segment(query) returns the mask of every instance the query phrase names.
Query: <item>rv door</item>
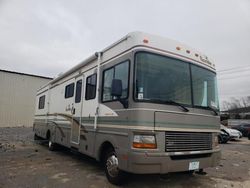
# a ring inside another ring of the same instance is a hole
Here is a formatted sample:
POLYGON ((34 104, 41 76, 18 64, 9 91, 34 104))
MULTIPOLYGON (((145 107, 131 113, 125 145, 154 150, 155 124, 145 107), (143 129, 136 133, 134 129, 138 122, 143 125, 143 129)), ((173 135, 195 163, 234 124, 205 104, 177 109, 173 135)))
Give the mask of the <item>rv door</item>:
POLYGON ((71 134, 71 143, 79 145, 80 136, 81 118, 82 106, 82 102, 83 84, 83 75, 82 75, 75 78, 75 95, 73 103, 74 104, 72 110, 72 117, 71 134))

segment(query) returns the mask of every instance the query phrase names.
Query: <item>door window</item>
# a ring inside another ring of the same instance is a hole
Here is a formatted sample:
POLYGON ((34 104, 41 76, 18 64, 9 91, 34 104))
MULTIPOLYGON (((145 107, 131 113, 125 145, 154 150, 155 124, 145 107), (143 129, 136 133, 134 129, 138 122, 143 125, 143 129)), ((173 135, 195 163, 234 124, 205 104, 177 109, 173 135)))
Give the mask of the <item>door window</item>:
POLYGON ((82 79, 80 80, 78 80, 76 84, 76 92, 75 99, 75 103, 79 103, 81 100, 82 86, 82 79))
POLYGON ((92 74, 94 75, 89 75, 91 76, 87 77, 86 86, 86 90, 85 99, 87 100, 94 99, 96 96, 96 86, 97 76, 96 74, 92 74))

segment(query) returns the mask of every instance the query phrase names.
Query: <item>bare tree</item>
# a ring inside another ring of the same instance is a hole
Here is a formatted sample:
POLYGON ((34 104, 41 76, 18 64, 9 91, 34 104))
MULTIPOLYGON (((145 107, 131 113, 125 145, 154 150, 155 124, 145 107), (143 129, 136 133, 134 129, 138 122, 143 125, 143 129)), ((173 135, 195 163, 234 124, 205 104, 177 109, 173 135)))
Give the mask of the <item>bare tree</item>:
POLYGON ((243 106, 244 107, 248 107, 249 104, 248 103, 247 97, 241 97, 241 102, 243 106))
POLYGON ((250 96, 246 96, 246 97, 237 98, 233 97, 229 99, 231 100, 227 101, 223 101, 222 104, 222 108, 224 111, 228 111, 229 110, 243 108, 250 107, 250 96))
POLYGON ((230 102, 226 101, 223 101, 222 104, 222 110, 225 111, 229 110, 230 108, 230 102))

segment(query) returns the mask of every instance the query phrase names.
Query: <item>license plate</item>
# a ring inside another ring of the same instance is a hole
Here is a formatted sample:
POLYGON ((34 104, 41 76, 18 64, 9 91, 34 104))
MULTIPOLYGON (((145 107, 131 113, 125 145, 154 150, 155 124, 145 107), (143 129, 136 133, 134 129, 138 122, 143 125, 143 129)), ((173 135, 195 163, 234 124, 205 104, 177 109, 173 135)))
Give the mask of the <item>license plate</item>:
POLYGON ((199 162, 190 162, 189 165, 189 170, 195 170, 199 169, 199 162))

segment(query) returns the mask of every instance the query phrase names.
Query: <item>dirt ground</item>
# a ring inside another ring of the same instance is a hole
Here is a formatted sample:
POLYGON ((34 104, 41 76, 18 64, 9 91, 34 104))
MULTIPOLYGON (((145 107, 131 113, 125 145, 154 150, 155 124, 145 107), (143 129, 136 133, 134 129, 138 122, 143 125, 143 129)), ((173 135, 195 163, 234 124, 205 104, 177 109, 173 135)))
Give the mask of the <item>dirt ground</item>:
MULTIPOLYGON (((29 187, 42 188, 61 187, 59 188, 69 187, 73 188, 82 187, 98 188, 107 187, 115 187, 108 182, 102 169, 99 163, 92 159, 80 154, 72 152, 64 148, 54 152, 49 151, 45 144, 37 143, 33 142, 33 137, 32 128, 25 128, 0 128, 0 188, 22 187, 29 188, 29 187)), ((129 175, 127 182, 121 187, 138 187, 142 188, 153 187, 169 187, 173 188, 192 187, 200 187, 204 188, 209 187, 221 188, 238 187, 250 188, 250 141, 245 138, 238 141, 234 141, 221 145, 222 151, 222 158, 221 163, 218 167, 206 169, 206 175, 201 175, 195 174, 191 175, 180 173, 172 173, 164 175, 129 175)))

